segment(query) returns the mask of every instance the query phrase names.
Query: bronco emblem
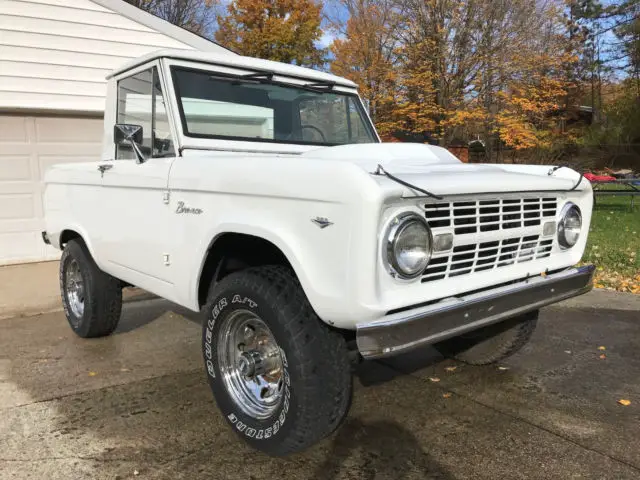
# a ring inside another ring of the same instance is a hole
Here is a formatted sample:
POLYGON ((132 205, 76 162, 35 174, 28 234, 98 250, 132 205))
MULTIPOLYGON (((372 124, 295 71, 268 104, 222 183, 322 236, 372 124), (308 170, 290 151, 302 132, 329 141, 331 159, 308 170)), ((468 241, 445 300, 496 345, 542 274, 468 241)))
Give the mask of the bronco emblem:
POLYGON ((179 201, 177 205, 177 208, 175 212, 177 214, 192 214, 199 215, 203 213, 203 210, 199 208, 194 208, 186 206, 185 206, 184 202, 180 201, 179 201))

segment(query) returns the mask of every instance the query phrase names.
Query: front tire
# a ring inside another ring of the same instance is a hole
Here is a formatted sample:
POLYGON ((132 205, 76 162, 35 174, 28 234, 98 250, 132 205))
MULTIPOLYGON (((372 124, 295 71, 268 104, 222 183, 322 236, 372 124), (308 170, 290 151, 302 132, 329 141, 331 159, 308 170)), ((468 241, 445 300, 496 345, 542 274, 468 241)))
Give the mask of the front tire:
POLYGON ((122 301, 122 290, 120 281, 101 271, 95 263, 84 242, 80 239, 75 239, 70 241, 65 245, 60 263, 60 286, 62 301, 66 317, 73 331, 82 338, 102 337, 110 334, 116 329, 121 315, 122 301))
POLYGON ((495 363, 512 355, 521 349, 530 339, 537 324, 539 311, 537 310, 507 320, 445 341, 435 345, 436 349, 446 357, 450 357, 471 365, 485 365, 495 363))
POLYGON ((281 456, 304 450, 335 430, 346 415, 351 401, 352 383, 348 350, 343 336, 326 325, 315 314, 294 274, 284 267, 270 266, 250 269, 229 275, 213 287, 203 311, 205 315, 202 339, 204 359, 209 383, 220 410, 234 431, 251 446, 270 455, 281 456))

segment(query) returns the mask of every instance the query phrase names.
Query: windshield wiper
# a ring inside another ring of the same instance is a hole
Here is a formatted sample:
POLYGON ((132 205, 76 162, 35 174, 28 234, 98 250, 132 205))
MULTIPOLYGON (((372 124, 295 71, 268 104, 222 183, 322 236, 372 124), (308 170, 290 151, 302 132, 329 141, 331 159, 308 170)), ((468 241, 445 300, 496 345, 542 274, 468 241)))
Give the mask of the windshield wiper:
POLYGON ((237 84, 243 81, 247 81, 255 80, 261 83, 271 83, 273 80, 274 72, 252 72, 254 73, 245 74, 236 76, 236 80, 232 83, 237 84))
POLYGON ((331 81, 316 81, 318 82, 313 82, 304 84, 304 87, 316 89, 323 89, 332 90, 336 85, 336 83, 331 81))
MULTIPOLYGON (((558 169, 565 168, 571 168, 570 166, 566 165, 561 165, 551 168, 548 172, 548 176, 550 176, 554 174, 558 169)), ((580 184, 584 176, 583 173, 577 172, 581 174, 580 175, 577 182, 574 185, 571 189, 567 190, 568 192, 573 191, 577 189, 577 188, 580 184)))
POLYGON ((273 76, 274 76, 274 72, 255 72, 253 73, 239 75, 238 78, 243 79, 259 79, 272 80, 273 76))
POLYGON ((243 82, 272 83, 285 86, 292 88, 296 88, 316 93, 322 93, 328 90, 332 90, 335 84, 332 82, 323 82, 317 83, 313 82, 305 84, 299 84, 276 81, 273 78, 275 74, 274 72, 256 72, 242 75, 226 74, 222 74, 218 73, 210 75, 209 78, 213 80, 222 80, 231 81, 233 85, 237 85, 243 82))
POLYGON ((383 175, 396 182, 404 186, 417 191, 423 193, 428 196, 437 200, 442 200, 443 197, 434 194, 428 191, 409 183, 402 180, 389 173, 380 165, 378 165, 377 170, 373 173, 376 175, 383 175))

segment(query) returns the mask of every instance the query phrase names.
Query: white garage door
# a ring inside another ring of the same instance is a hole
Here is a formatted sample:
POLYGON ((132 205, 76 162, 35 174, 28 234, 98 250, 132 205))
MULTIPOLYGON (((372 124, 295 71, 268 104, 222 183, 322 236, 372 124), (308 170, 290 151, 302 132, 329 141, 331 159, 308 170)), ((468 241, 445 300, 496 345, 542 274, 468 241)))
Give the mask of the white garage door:
POLYGON ((43 243, 40 236, 43 226, 42 181, 44 173, 49 166, 57 163, 85 161, 98 159, 101 152, 102 130, 102 118, 91 117, 47 116, 33 116, 0 114, 0 265, 55 259, 59 257, 59 252, 43 243))

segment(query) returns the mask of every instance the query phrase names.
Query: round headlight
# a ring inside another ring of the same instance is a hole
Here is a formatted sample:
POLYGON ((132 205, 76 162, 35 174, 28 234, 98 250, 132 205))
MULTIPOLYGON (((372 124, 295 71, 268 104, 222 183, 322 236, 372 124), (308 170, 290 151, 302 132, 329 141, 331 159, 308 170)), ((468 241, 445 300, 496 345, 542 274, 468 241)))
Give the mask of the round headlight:
POLYGON ((558 240, 562 248, 571 248, 576 244, 579 238, 582 226, 582 221, 581 212, 578 206, 570 202, 563 207, 560 220, 558 224, 558 240))
POLYGON ((431 256, 432 244, 431 232, 425 219, 417 214, 410 213, 398 216, 391 224, 387 239, 387 261, 394 271, 401 277, 407 279, 414 278, 421 274, 427 266, 431 256))

